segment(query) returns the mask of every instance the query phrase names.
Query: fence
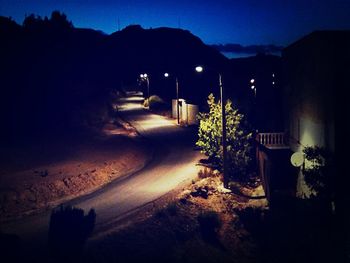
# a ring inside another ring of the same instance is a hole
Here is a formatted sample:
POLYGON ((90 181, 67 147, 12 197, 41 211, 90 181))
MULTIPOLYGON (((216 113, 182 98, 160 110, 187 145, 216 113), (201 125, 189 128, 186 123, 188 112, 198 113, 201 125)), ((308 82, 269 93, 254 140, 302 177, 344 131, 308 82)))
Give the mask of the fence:
POLYGON ((261 144, 262 145, 269 147, 282 147, 286 146, 285 140, 285 136, 283 132, 278 132, 280 133, 258 133, 256 137, 257 142, 261 144))

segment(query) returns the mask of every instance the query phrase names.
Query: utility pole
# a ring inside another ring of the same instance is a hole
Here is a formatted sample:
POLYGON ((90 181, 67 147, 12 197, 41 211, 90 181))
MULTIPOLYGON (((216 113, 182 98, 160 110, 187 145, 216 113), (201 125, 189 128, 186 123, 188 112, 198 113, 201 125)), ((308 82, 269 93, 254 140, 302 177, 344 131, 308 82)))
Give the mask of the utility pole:
POLYGON ((149 103, 150 93, 149 82, 149 78, 150 77, 146 76, 147 85, 148 95, 148 101, 149 103))
POLYGON ((179 109, 179 90, 178 79, 177 77, 175 78, 176 84, 176 88, 177 104, 177 124, 180 124, 179 109))
POLYGON ((223 157, 223 173, 224 187, 227 188, 228 188, 228 177, 227 172, 226 149, 226 120, 225 111, 224 94, 221 74, 219 74, 219 81, 221 100, 222 120, 222 137, 223 157))

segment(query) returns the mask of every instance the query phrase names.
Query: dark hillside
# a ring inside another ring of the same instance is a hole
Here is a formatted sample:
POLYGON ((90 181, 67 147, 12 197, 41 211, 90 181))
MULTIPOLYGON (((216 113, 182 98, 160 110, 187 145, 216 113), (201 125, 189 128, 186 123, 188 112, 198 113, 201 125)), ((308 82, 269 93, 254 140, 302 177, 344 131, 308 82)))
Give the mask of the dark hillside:
POLYGON ((253 68, 258 69, 262 63, 267 70, 267 64, 276 59, 268 56, 262 58, 256 57, 243 60, 230 60, 186 30, 169 28, 144 29, 138 25, 132 25, 110 35, 95 30, 75 28, 65 15, 54 10, 50 18, 42 18, 32 15, 26 17, 22 26, 5 17, 0 17, 0 41, 1 98, 3 126, 1 138, 6 142, 12 139, 42 137, 42 134, 56 136, 78 132, 92 125, 99 125, 108 112, 108 101, 112 91, 121 90, 127 87, 142 88, 146 91, 145 85, 137 87, 137 79, 141 73, 148 73, 150 81, 150 93, 159 95, 168 102, 175 97, 175 76, 178 76, 180 96, 190 102, 205 105, 208 94, 212 92, 219 97, 218 72, 222 73, 227 97, 240 102, 247 100, 250 96, 246 80, 253 68), (204 66, 204 72, 198 73, 193 69, 198 65, 204 66), (169 79, 164 77, 165 72, 170 74, 169 79))

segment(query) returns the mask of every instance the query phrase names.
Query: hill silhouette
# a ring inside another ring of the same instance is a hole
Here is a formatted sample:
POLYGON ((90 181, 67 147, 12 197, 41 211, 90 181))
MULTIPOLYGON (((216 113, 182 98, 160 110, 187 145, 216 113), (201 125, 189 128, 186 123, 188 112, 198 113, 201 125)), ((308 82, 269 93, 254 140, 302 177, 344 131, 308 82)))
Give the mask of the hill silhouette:
POLYGON ((204 43, 188 31, 168 28, 144 29, 140 26, 136 25, 129 26, 122 30, 109 35, 96 30, 75 28, 64 14, 54 10, 50 18, 31 15, 26 17, 22 25, 17 24, 9 18, 0 17, 0 51, 1 57, 0 68, 2 75, 0 82, 2 95, 1 99, 3 123, 2 138, 7 140, 22 137, 40 137, 44 133, 56 136, 65 132, 71 133, 80 129, 83 123, 101 118, 96 112, 102 113, 107 111, 107 104, 111 90, 120 90, 126 85, 136 84, 137 78, 141 72, 147 72, 150 76, 152 93, 161 95, 166 99, 170 99, 175 91, 175 85, 171 79, 164 79, 163 75, 166 70, 172 76, 177 75, 181 82, 182 87, 189 87, 194 75, 194 66, 198 64, 206 64, 215 68, 224 66, 228 61, 225 57, 204 43), (25 126, 26 132, 22 132, 25 126))
POLYGON ((80 131, 91 125, 100 125, 108 113, 108 104, 111 93, 125 89, 125 87, 136 86, 139 73, 147 73, 150 77, 150 93, 160 95, 166 102, 175 97, 175 76, 178 77, 180 97, 197 104, 205 104, 208 94, 212 92, 218 97, 218 72, 223 73, 223 79, 227 95, 231 98, 244 101, 247 96, 246 84, 239 77, 248 74, 242 71, 250 66, 241 68, 240 64, 250 64, 250 62, 231 61, 214 48, 207 45, 187 30, 168 28, 143 29, 140 25, 132 25, 109 35, 90 29, 75 28, 63 13, 54 10, 50 18, 31 15, 25 18, 23 25, 19 25, 9 18, 0 17, 0 59, 1 113, 3 122, 1 134, 2 140, 11 143, 18 142, 27 138, 42 138, 43 134, 50 137, 70 135, 80 131), (194 67, 202 64, 206 70, 201 74, 196 73, 194 67), (164 77, 165 72, 170 74, 169 78, 164 77))

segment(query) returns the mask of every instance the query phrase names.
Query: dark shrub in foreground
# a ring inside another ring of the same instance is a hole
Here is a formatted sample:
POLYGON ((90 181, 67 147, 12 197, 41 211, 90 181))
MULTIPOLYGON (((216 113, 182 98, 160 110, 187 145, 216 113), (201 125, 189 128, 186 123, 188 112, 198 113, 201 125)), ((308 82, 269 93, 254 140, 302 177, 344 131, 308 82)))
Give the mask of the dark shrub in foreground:
POLYGON ((219 214, 214 211, 210 211, 202 213, 198 216, 198 222, 200 227, 201 235, 202 233, 204 239, 208 241, 212 241, 217 239, 216 238, 217 230, 219 229, 221 225, 221 221, 218 215, 219 214))
POLYGON ((77 259, 81 254, 85 243, 87 239, 91 234, 93 230, 96 218, 96 213, 92 208, 87 215, 84 215, 84 210, 68 206, 64 207, 62 206, 58 209, 53 211, 51 215, 49 231, 49 243, 50 253, 53 258, 59 261, 77 259))

